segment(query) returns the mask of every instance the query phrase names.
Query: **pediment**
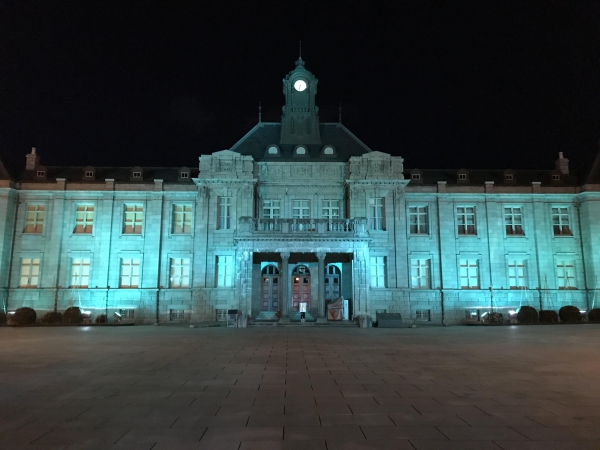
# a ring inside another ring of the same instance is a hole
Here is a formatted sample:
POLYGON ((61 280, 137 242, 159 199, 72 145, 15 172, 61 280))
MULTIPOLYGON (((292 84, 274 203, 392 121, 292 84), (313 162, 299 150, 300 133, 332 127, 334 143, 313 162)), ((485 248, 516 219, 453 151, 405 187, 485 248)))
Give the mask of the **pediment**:
POLYGON ((234 158, 243 156, 240 153, 226 149, 224 150, 218 151, 211 154, 211 156, 218 157, 227 157, 234 158))
POLYGON ((373 151, 369 153, 365 153, 365 154, 361 156, 363 159, 391 159, 392 157, 390 154, 378 151, 373 151))

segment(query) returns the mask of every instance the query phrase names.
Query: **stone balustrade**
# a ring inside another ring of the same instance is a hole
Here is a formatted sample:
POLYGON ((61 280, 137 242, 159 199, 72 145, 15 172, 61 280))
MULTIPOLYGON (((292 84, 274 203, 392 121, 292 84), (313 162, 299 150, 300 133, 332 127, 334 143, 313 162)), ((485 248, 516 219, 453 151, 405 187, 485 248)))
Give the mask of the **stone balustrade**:
POLYGON ((284 218, 272 219, 242 217, 239 220, 238 235, 267 235, 274 236, 280 234, 286 234, 303 233, 330 236, 336 235, 349 236, 366 236, 367 218, 341 219, 296 219, 292 218, 288 219, 284 218))

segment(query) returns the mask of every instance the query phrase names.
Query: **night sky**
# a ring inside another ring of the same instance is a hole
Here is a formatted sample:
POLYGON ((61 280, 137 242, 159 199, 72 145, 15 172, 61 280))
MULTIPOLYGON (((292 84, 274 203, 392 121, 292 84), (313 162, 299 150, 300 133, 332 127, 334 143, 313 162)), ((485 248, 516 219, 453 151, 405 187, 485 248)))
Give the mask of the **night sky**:
POLYGON ((0 0, 0 157, 10 167, 23 170, 27 151, 35 145, 45 165, 197 166, 199 155, 229 148, 256 123, 258 102, 262 100, 264 121, 279 121, 284 100, 281 79, 294 67, 300 39, 306 67, 319 78, 317 99, 321 121, 338 121, 338 104, 342 102, 342 122, 372 149, 405 157, 405 168, 476 168, 551 169, 560 150, 571 160, 571 167, 585 170, 596 155, 600 133, 600 1, 512 2, 508 1, 362 2, 363 8, 349 6, 359 2, 284 2, 264 4, 259 2, 96 2, 80 0, 72 2, 0 0))

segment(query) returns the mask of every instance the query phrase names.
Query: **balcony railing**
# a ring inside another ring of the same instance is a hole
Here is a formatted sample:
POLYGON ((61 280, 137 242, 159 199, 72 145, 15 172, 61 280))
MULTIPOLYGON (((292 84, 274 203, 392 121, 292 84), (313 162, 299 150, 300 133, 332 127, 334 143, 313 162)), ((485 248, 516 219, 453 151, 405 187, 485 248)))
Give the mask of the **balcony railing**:
POLYGON ((269 235, 301 233, 324 235, 332 235, 361 236, 366 235, 366 229, 367 221, 365 218, 343 219, 269 219, 242 217, 238 229, 240 235, 264 234, 269 235))

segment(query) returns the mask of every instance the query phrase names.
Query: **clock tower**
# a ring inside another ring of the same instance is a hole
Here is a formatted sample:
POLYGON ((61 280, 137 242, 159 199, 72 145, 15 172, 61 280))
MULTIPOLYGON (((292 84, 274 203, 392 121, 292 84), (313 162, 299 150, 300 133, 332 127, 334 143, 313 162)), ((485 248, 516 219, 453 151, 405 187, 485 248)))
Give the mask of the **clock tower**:
POLYGON ((306 70, 304 62, 301 57, 296 62, 296 68, 287 75, 283 80, 283 90, 286 102, 283 108, 281 134, 281 144, 321 144, 319 128, 319 123, 318 108, 315 104, 315 97, 317 90, 317 85, 318 81, 310 71, 306 70))

